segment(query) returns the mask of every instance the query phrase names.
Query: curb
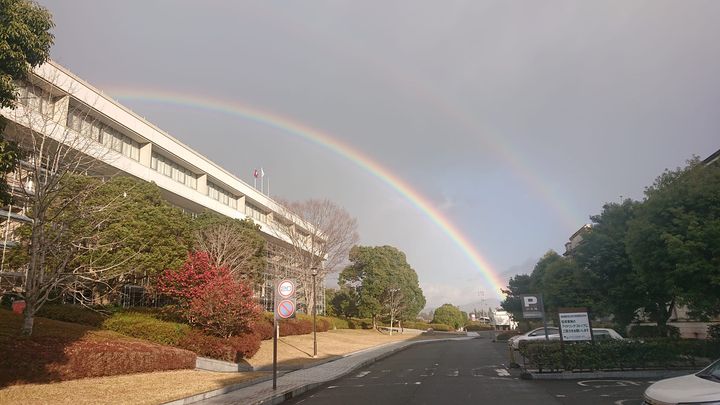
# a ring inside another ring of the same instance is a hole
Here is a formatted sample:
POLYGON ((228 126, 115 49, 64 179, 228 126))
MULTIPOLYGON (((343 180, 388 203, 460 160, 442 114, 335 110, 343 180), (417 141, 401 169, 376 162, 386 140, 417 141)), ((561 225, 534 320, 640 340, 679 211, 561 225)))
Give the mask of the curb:
POLYGON ((548 373, 526 372, 521 373, 520 378, 528 380, 575 380, 598 379, 611 379, 634 378, 654 378, 661 379, 690 374, 696 371, 696 369, 691 369, 679 370, 639 370, 617 371, 595 372, 582 372, 570 373, 566 372, 556 373, 548 373))
POLYGON ((197 394, 187 397, 163 403, 163 405, 183 405, 195 403, 207 399, 222 395, 253 385, 267 381, 272 379, 272 375, 265 376, 239 383, 213 390, 197 394))

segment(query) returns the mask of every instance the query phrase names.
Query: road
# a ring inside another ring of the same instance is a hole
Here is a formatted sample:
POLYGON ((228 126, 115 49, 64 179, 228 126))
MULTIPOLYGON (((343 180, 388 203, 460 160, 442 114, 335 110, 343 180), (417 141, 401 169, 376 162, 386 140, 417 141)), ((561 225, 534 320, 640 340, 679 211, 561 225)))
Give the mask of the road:
POLYGON ((476 339, 461 341, 448 341, 419 344, 355 372, 345 377, 327 384, 287 402, 291 404, 315 405, 328 404, 370 404, 374 405, 395 404, 449 404, 478 403, 511 405, 516 404, 585 404, 640 405, 642 393, 650 382, 646 380, 570 381, 524 380, 519 379, 517 370, 507 370, 506 344, 493 343, 488 334, 476 339))

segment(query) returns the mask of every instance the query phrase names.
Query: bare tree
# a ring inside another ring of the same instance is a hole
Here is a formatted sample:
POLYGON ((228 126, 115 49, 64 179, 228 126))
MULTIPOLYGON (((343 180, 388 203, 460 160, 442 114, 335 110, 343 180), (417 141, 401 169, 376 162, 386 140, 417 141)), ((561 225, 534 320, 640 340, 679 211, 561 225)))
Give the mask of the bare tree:
POLYGON ((119 132, 100 122, 91 113, 90 107, 76 102, 52 84, 62 80, 59 74, 46 81, 31 75, 26 83, 20 83, 19 105, 13 110, 2 112, 12 125, 8 126, 6 134, 18 143, 24 157, 16 172, 14 188, 15 199, 25 205, 27 215, 31 220, 25 246, 27 257, 21 292, 26 304, 22 334, 32 335, 35 314, 54 292, 67 288, 81 289, 89 283, 102 282, 110 277, 117 277, 118 263, 104 263, 102 255, 87 255, 88 251, 97 247, 98 234, 103 218, 102 213, 112 209, 117 200, 103 206, 92 206, 90 197, 103 182, 83 180, 76 175, 111 175, 110 166, 106 165, 114 156, 110 148, 119 136, 119 132), (75 260, 80 254, 92 259, 79 263, 75 260), (87 233, 78 235, 76 229, 84 229, 87 233))
POLYGON ((317 280, 324 280, 327 275, 338 271, 341 264, 347 261, 348 251, 358 242, 357 221, 345 209, 326 199, 311 199, 298 202, 280 202, 279 218, 274 218, 274 227, 277 238, 287 242, 287 247, 279 250, 280 254, 271 259, 271 263, 293 270, 293 274, 297 277, 308 311, 312 311, 316 303, 312 288, 313 277, 312 273, 315 268, 317 280))
POLYGON ((264 255, 265 241, 252 223, 220 216, 214 216, 210 223, 194 231, 195 250, 207 252, 214 264, 218 267, 227 267, 236 278, 256 282, 261 272, 265 266, 265 259, 264 255))

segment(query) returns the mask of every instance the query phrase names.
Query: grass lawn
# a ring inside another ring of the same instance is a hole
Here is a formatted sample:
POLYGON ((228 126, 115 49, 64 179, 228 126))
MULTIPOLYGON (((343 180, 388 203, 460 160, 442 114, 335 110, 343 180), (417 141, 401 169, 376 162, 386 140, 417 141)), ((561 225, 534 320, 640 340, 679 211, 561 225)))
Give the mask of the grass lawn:
POLYGON ((98 330, 82 325, 40 318, 36 318, 33 335, 29 337, 20 336, 22 317, 6 310, 0 310, 0 387, 16 384, 70 380, 79 378, 167 370, 194 368, 195 354, 191 352, 128 337, 112 331, 98 330))

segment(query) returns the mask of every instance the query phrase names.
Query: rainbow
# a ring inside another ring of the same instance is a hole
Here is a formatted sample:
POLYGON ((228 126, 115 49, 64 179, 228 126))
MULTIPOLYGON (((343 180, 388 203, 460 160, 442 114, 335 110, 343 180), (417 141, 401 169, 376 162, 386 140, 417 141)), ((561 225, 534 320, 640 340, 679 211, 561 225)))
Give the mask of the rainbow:
POLYGON ((133 89, 112 86, 104 88, 114 97, 121 100, 135 100, 162 103, 195 108, 227 114, 259 123, 302 138, 331 151, 345 158, 391 187, 406 199, 443 231, 482 274, 498 299, 505 298, 500 290, 505 287, 505 283, 497 274, 488 261, 460 230, 425 197, 400 178, 365 154, 325 133, 294 120, 233 101, 205 98, 166 91, 133 89))

